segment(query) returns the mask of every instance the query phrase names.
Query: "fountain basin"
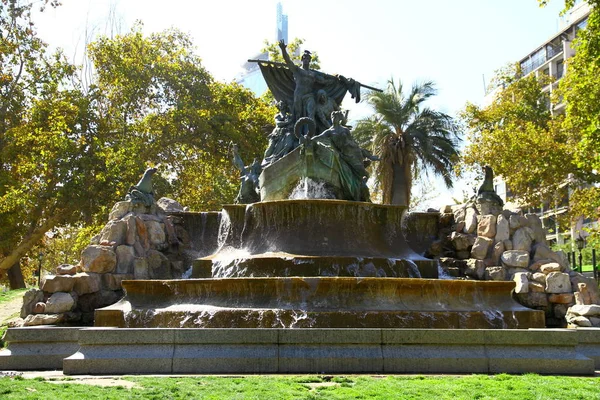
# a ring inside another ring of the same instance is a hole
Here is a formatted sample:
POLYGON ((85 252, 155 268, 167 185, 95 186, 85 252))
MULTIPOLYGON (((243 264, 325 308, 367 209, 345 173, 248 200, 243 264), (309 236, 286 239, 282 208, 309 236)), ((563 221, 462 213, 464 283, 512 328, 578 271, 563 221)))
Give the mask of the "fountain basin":
POLYGON ((270 328, 274 327, 299 328, 451 328, 457 329, 474 328, 544 328, 544 312, 523 307, 511 298, 514 282, 493 282, 398 278, 349 278, 342 277, 280 278, 249 278, 123 281, 127 296, 122 302, 96 311, 95 326, 183 328, 270 328))

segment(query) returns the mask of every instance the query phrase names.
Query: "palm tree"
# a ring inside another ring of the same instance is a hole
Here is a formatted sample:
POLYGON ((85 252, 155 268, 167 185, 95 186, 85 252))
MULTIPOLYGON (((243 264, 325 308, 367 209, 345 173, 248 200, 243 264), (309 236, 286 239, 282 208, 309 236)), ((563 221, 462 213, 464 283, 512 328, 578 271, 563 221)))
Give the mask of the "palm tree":
POLYGON ((411 91, 406 95, 400 82, 396 85, 392 78, 388 83, 386 90, 382 92, 371 92, 365 98, 373 106, 375 113, 370 117, 359 121, 354 131, 354 136, 363 146, 371 149, 381 160, 375 164, 375 183, 382 191, 384 204, 409 205, 413 177, 421 171, 430 171, 442 177, 448 188, 452 187, 452 171, 453 161, 458 157, 459 128, 450 116, 423 106, 424 101, 437 93, 432 81, 413 85, 411 91))

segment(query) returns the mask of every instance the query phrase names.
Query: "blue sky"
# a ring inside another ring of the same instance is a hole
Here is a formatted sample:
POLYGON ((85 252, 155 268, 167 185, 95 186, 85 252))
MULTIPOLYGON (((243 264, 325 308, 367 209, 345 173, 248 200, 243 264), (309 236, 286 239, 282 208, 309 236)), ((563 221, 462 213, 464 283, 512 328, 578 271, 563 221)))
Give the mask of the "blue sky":
MULTIPOLYGON (((289 17, 289 38, 299 37, 305 39, 305 49, 318 52, 323 72, 344 74, 366 84, 382 87, 391 76, 409 85, 415 81, 434 80, 440 93, 430 104, 454 116, 467 102, 480 103, 484 95, 483 81, 489 82, 495 70, 526 55, 559 30, 559 13, 564 4, 564 0, 552 0, 547 8, 540 8, 536 0, 319 0, 282 0, 283 10, 289 17)), ((126 32, 136 20, 141 20, 147 32, 159 31, 171 27, 176 27, 191 34, 205 66, 217 79, 229 81, 235 77, 244 61, 258 52, 265 39, 274 40, 276 0, 163 1, 145 0, 62 0, 63 5, 55 10, 48 9, 36 18, 40 35, 54 47, 62 47, 70 58, 81 63, 82 44, 87 36, 117 31, 126 32)), ((357 118, 366 113, 368 108, 351 106, 349 97, 344 105, 351 109, 351 117, 357 118)))

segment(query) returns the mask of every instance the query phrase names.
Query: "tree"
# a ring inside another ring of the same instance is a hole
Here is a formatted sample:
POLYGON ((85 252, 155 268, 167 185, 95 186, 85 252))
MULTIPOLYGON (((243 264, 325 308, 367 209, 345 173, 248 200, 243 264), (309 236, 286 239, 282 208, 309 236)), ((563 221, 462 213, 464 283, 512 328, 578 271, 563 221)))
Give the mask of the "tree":
POLYGON ((424 102, 437 93, 432 82, 414 85, 408 94, 404 94, 402 84, 390 80, 385 92, 371 92, 366 96, 367 100, 374 108, 375 115, 358 122, 354 134, 362 145, 370 148, 382 160, 375 164, 375 183, 381 186, 384 204, 394 204, 409 205, 413 178, 423 171, 427 174, 430 170, 435 174, 441 176, 448 187, 452 186, 451 176, 453 164, 458 155, 457 148, 459 128, 449 115, 424 107, 424 102))
MULTIPOLYGON (((277 43, 271 43, 267 40, 264 41, 264 46, 261 50, 262 53, 268 53, 270 62, 271 61, 284 63, 280 48, 277 43)), ((297 64, 301 64, 301 55, 302 57, 301 47, 305 39, 295 38, 287 45, 288 52, 293 62, 297 64)), ((315 52, 311 52, 311 62, 309 66, 311 69, 320 70, 320 60, 318 54, 315 52)))
POLYGON ((538 204, 552 196, 559 185, 564 182, 569 174, 578 175, 577 167, 570 161, 573 159, 572 146, 569 139, 560 128, 560 117, 553 118, 549 110, 550 98, 542 89, 552 81, 548 76, 537 77, 532 74, 522 78, 517 66, 510 66, 498 72, 495 78, 495 84, 502 89, 497 92, 492 103, 486 107, 481 107, 468 103, 461 115, 462 120, 468 131, 469 144, 463 153, 462 160, 463 166, 488 165, 505 180, 513 195, 527 204, 538 204))
MULTIPOLYGON (((240 144, 244 158, 259 157, 266 143, 265 130, 270 128, 273 109, 237 84, 216 83, 202 65, 188 36, 174 29, 144 37, 139 24, 126 34, 100 38, 88 47, 95 72, 92 82, 85 91, 77 80, 77 68, 67 63, 60 54, 47 56, 44 44, 29 30, 31 46, 24 40, 17 40, 1 55, 7 60, 7 53, 22 64, 3 64, 0 93, 7 102, 17 98, 2 116, 3 128, 0 132, 0 219, 0 271, 11 267, 40 241, 45 233, 60 226, 81 224, 90 226, 102 224, 111 205, 125 196, 131 184, 135 183, 147 166, 163 163, 163 176, 157 176, 157 191, 163 195, 190 200, 193 206, 214 208, 233 200, 238 178, 228 166, 228 145, 233 141, 240 144)), ((2 14, 9 27, 15 22, 2 14)))

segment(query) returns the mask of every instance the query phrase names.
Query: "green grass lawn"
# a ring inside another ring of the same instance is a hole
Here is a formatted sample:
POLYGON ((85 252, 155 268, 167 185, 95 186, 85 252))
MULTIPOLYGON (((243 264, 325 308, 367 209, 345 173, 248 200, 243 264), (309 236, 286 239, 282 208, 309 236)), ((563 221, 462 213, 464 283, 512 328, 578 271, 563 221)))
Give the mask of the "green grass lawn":
POLYGON ((10 301, 16 298, 22 298, 23 294, 29 289, 18 289, 14 290, 8 290, 4 291, 0 290, 0 306, 1 308, 2 304, 10 301))
POLYGON ((49 382, 40 378, 24 380, 21 376, 0 378, 0 399, 86 399, 91 398, 114 399, 281 399, 467 399, 598 399, 600 392, 600 382, 597 378, 527 375, 517 376, 501 374, 497 375, 441 376, 335 376, 331 377, 313 376, 266 376, 163 378, 157 377, 124 377, 125 381, 134 382, 135 386, 129 389, 123 386, 105 387, 85 385, 69 378, 58 382, 49 382))

